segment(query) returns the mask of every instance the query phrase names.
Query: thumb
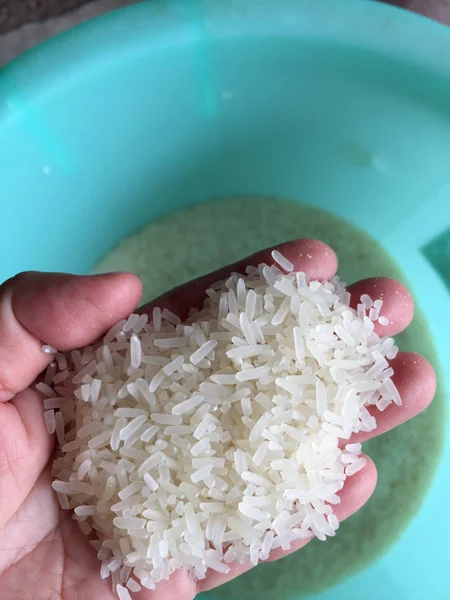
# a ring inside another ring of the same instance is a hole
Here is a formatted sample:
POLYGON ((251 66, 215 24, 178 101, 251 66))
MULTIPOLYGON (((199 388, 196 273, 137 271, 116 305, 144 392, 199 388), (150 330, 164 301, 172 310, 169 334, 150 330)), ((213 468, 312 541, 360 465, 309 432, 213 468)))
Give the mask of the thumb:
POLYGON ((0 285, 0 401, 10 400, 13 396, 31 384, 37 376, 53 359, 41 349, 45 343, 63 352, 92 343, 120 319, 126 316, 136 308, 142 293, 142 286, 138 277, 131 274, 111 274, 95 276, 77 276, 54 273, 25 272, 0 285))

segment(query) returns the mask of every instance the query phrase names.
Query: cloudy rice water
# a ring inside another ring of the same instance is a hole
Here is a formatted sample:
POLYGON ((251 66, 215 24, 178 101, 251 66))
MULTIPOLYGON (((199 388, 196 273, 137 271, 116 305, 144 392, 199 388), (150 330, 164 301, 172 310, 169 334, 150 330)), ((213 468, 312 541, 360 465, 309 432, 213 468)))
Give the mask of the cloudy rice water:
MULTIPOLYGON (((372 276, 390 276, 407 283, 395 262, 376 242, 360 230, 340 219, 312 208, 289 202, 270 199, 233 199, 198 205, 155 222, 121 244, 97 266, 97 272, 130 270, 142 276, 146 302, 175 286, 267 247, 291 239, 303 237, 320 239, 332 246, 339 256, 341 277, 349 282, 372 276), (233 244, 229 238, 229 230, 233 230, 233 244)), ((438 461, 443 441, 443 391, 438 387, 435 401, 422 415, 397 429, 367 443, 365 449, 377 465, 379 474, 377 489, 368 504, 340 527, 339 535, 323 544, 315 540, 302 550, 280 561, 256 567, 236 580, 210 593, 214 597, 225 600, 282 599, 294 598, 320 591, 362 568, 386 551, 402 532, 420 507, 438 461), (421 461, 417 460, 416 449, 420 446, 421 461), (389 511, 384 510, 389 501, 389 511)), ((401 349, 421 352, 436 368, 437 360, 424 316, 417 310, 412 325, 396 339, 401 349)), ((235 467, 241 470, 245 468, 245 458, 237 453, 235 467)), ((137 324, 133 322, 128 324, 131 330, 137 324)), ((244 399, 243 410, 249 410, 244 399)), ((157 322, 162 315, 154 314, 157 322)), ((204 360, 201 355, 193 359, 204 360)), ((283 269, 290 265, 280 264, 283 269)))

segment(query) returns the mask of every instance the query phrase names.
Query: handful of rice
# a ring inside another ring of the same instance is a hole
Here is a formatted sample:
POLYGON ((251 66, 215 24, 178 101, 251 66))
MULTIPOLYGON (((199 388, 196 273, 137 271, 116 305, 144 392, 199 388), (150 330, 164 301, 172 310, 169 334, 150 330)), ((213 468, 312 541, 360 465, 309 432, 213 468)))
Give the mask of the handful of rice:
POLYGON ((193 310, 184 324, 172 313, 154 308, 151 324, 146 315, 133 315, 115 325, 97 345, 66 355, 58 353, 38 389, 44 394, 48 430, 57 434, 59 446, 53 468, 54 488, 63 509, 72 509, 82 531, 88 536, 94 529, 96 538, 90 542, 101 560, 100 577, 112 577, 113 589, 122 600, 143 587, 150 589, 181 567, 190 570, 197 579, 204 578, 208 569, 227 574, 231 561, 258 563, 278 547, 288 551, 292 542, 301 538, 334 536, 339 524, 334 509, 346 479, 365 467, 360 444, 341 444, 356 432, 374 430, 377 422, 366 407, 374 405, 382 411, 392 402, 401 403, 387 359, 393 359, 398 351, 392 338, 380 338, 374 331, 374 321, 380 320, 381 302, 363 296, 356 311, 349 307, 350 295, 337 276, 328 282, 309 281, 304 273, 292 273, 292 265, 275 251, 273 257, 279 266, 248 267, 245 276, 235 274, 210 288, 202 311, 193 310))

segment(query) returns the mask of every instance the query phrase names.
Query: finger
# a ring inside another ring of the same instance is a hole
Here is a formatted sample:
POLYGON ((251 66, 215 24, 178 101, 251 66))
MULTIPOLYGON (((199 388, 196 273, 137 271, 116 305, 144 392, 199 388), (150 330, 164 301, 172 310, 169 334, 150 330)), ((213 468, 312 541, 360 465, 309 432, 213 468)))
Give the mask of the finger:
POLYGON ((48 435, 44 420, 42 402, 36 391, 29 388, 18 394, 11 402, 0 403, 0 530, 16 511, 29 494, 50 457, 54 446, 54 437, 48 435))
POLYGON ((142 291, 141 281, 133 274, 115 274, 87 277, 50 273, 27 272, 19 275, 0 286, 0 401, 8 400, 29 385, 51 360, 51 356, 42 352, 42 345, 47 344, 63 351, 83 346, 93 342, 116 322, 131 312, 138 304, 142 291))
POLYGON ((405 286, 395 280, 388 278, 369 278, 371 279, 362 280, 355 283, 348 287, 348 291, 351 293, 351 306, 355 309, 359 303, 362 295, 366 294, 374 300, 382 299, 383 303, 380 316, 384 316, 388 319, 389 324, 384 326, 375 321, 375 332, 381 336, 389 336, 396 335, 402 331, 411 323, 414 312, 414 303, 412 298, 405 286))
POLYGON ((259 252, 232 265, 227 266, 213 273, 206 275, 174 289, 141 308, 140 312, 150 313, 153 307, 158 306, 162 309, 166 309, 178 315, 181 319, 185 319, 188 315, 190 308, 202 308, 205 298, 205 292, 211 285, 228 277, 234 272, 245 274, 246 266, 257 266, 262 263, 270 265, 276 264, 271 254, 273 250, 277 250, 293 264, 296 271, 304 271, 312 279, 322 280, 331 278, 335 274, 337 267, 337 259, 333 250, 322 242, 314 240, 306 240, 302 239, 288 242, 259 252))
POLYGON ((189 572, 184 569, 177 569, 170 577, 167 581, 164 580, 157 584, 155 591, 149 591, 144 588, 139 592, 133 595, 133 600, 193 600, 197 597, 198 589, 197 584, 194 578, 189 572))
MULTIPOLYGON (((372 460, 368 456, 362 455, 366 458, 367 463, 363 469, 354 475, 347 478, 344 488, 340 493, 341 503, 334 506, 334 512, 340 521, 343 521, 352 515, 366 503, 374 492, 377 480, 377 475, 376 468, 372 460)), ((210 590, 231 580, 252 568, 251 564, 248 562, 243 565, 236 563, 230 564, 230 571, 227 575, 209 571, 206 579, 198 582, 198 592, 210 590)), ((268 560, 270 562, 284 557, 304 547, 313 537, 312 535, 310 539, 302 539, 292 543, 289 550, 285 551, 280 548, 272 551, 268 560)))
POLYGON ((51 358, 41 350, 44 342, 62 349, 92 342, 116 321, 130 312, 138 302, 141 283, 133 276, 109 276, 90 278, 60 275, 29 273, 16 278, 0 288, 0 379, 3 386, 1 400, 8 400, 14 396, 13 401, 0 403, 0 525, 8 520, 29 493, 50 457, 55 439, 48 435, 43 416, 42 401, 37 393, 30 388, 18 392, 30 383, 51 358), (104 310, 99 312, 97 305, 104 310))
MULTIPOLYGON (((78 599, 104 599, 116 597, 111 591, 111 580, 99 578, 99 562, 95 552, 79 529, 77 524, 71 518, 64 518, 61 523, 61 531, 64 542, 65 558, 65 572, 70 575, 62 589, 62 597, 73 600, 78 599)), ((183 569, 179 569, 172 574, 168 580, 163 580, 157 584, 156 589, 151 591, 143 586, 141 591, 132 594, 133 600, 193 600, 196 595, 196 583, 192 575, 183 569)))
POLYGON ((359 510, 369 499, 372 495, 375 489, 377 481, 377 472, 376 467, 371 458, 363 454, 367 462, 364 468, 360 471, 346 479, 344 487, 339 494, 341 500, 340 504, 335 505, 334 511, 340 522, 343 521, 351 516, 359 510))
POLYGON ((396 358, 392 360, 390 364, 394 371, 392 379, 398 390, 402 401, 402 406, 392 403, 383 412, 374 406, 368 407, 369 413, 377 419, 377 428, 371 432, 361 432, 352 436, 351 443, 362 442, 386 432, 420 414, 432 402, 436 389, 436 374, 428 361, 417 353, 399 353, 396 358))

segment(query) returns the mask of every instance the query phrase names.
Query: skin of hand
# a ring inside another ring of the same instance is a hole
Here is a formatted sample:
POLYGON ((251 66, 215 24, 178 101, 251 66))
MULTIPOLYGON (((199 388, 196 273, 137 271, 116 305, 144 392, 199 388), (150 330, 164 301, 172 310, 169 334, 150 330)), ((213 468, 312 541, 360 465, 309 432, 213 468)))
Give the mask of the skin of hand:
MULTIPOLYGON (((55 441, 46 431, 43 415, 42 399, 31 385, 52 359, 41 350, 44 343, 66 351, 93 343, 115 323, 136 309, 142 294, 142 284, 136 275, 124 273, 85 277, 62 274, 26 272, 0 285, 0 587, 2 600, 110 600, 114 598, 109 580, 100 580, 96 554, 67 511, 61 511, 51 487, 50 467, 55 441)), ((402 396, 403 406, 390 405, 384 412, 373 411, 379 423, 376 432, 355 435, 352 441, 361 441, 384 432, 417 415, 429 405, 435 393, 435 374, 428 362, 418 354, 400 353, 391 364, 395 371, 394 380, 402 396)), ((414 313, 411 296, 402 285, 390 279, 376 278, 355 283, 349 289, 356 304, 362 293, 384 300, 382 312, 390 321, 387 327, 376 326, 377 333, 394 336, 409 324, 414 313)), ((189 307, 202 305, 206 288, 212 283, 229 275, 231 271, 242 272, 248 264, 273 263, 269 249, 239 263, 175 289, 153 303, 176 312, 182 318, 189 307)), ((192 600, 197 593, 217 586, 247 570, 250 566, 236 564, 227 576, 213 572, 204 580, 197 582, 185 571, 179 570, 166 582, 160 583, 155 591, 144 590, 134 595, 135 600, 192 600)), ((313 279, 329 279, 337 270, 335 253, 323 243, 310 240, 298 240, 277 247, 293 264, 296 270, 304 271, 313 279)), ((366 502, 376 487, 376 470, 369 458, 366 467, 346 481, 336 512, 341 521, 350 516, 366 502)), ((275 550, 269 560, 281 558, 285 553, 275 550)), ((289 552, 299 549, 309 540, 300 540, 289 552)), ((152 310, 151 305, 139 310, 143 312, 152 310)))

